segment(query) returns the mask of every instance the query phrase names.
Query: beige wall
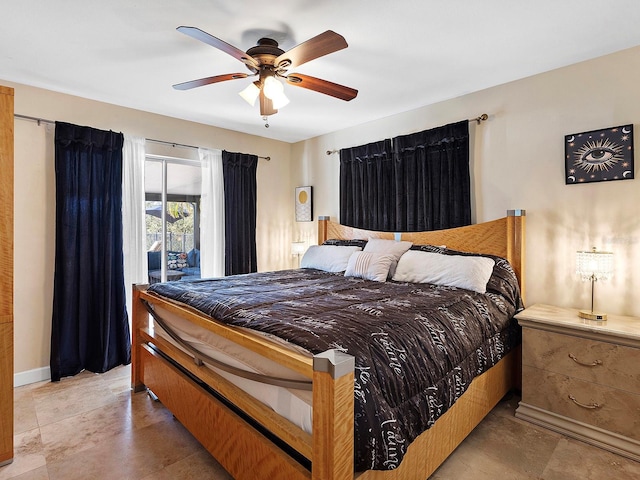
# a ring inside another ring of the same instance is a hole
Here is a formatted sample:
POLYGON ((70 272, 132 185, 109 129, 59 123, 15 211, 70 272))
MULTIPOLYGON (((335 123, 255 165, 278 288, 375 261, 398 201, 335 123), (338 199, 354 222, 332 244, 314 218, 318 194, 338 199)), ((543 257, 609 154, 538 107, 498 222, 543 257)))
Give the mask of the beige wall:
MULTIPOLYGON (((258 242, 260 271, 293 267, 289 249, 293 238, 316 243, 315 223, 293 223, 293 186, 311 184, 314 188, 314 213, 339 218, 339 163, 337 154, 327 156, 324 152, 417 131, 488 113, 491 118, 480 126, 470 125, 472 136, 472 173, 475 221, 490 220, 504 215, 507 209, 520 208, 527 209, 527 304, 540 302, 583 308, 589 305, 589 287, 574 276, 575 250, 596 247, 614 250, 617 270, 613 279, 596 286, 596 307, 606 311, 640 316, 640 216, 635 209, 640 202, 640 179, 570 186, 564 184, 564 135, 635 122, 640 116, 640 93, 635 80, 640 77, 640 47, 503 85, 293 145, 1 81, 16 89, 16 113, 119 131, 129 134, 205 147, 247 152, 272 157, 271 162, 258 162, 258 242)), ((15 286, 15 372, 45 368, 49 363, 49 343, 52 295, 55 215, 53 173, 52 128, 16 119, 15 286)), ((180 156, 180 152, 171 148, 155 152, 180 156)))
MULTIPOLYGON (((259 160, 257 173, 258 183, 257 246, 258 264, 261 271, 289 268, 294 266, 289 247, 292 240, 293 193, 290 182, 290 144, 157 115, 7 82, 0 80, 0 84, 15 87, 15 112, 19 114, 113 130, 132 135, 203 147, 238 151, 271 157, 271 161, 259 160)), ((16 119, 15 130, 15 373, 31 372, 22 381, 36 380, 45 373, 49 364, 55 237, 55 188, 54 177, 53 126, 16 119)), ((180 157, 194 158, 195 150, 169 147, 148 143, 148 152, 180 157)))
MULTIPOLYGON (((635 143, 637 151, 640 114, 640 88, 636 85, 640 74, 640 47, 492 88, 423 108, 295 144, 292 151, 292 158, 300 161, 292 173, 294 183, 314 185, 314 212, 339 218, 339 160, 337 154, 326 156, 325 151, 362 144, 438 126, 487 113, 490 119, 478 126, 469 124, 473 135, 471 172, 474 189, 474 221, 485 221, 504 216, 507 209, 521 208, 527 210, 527 237, 526 274, 527 304, 542 302, 585 309, 590 306, 590 287, 575 277, 575 251, 592 247, 614 250, 616 271, 613 279, 596 285, 596 310, 640 316, 640 215, 637 210, 640 203, 640 154, 636 153, 635 180, 616 181, 579 185, 564 185, 564 135, 625 124, 635 123, 635 143)), ((314 238, 312 225, 296 224, 297 236, 314 238)))

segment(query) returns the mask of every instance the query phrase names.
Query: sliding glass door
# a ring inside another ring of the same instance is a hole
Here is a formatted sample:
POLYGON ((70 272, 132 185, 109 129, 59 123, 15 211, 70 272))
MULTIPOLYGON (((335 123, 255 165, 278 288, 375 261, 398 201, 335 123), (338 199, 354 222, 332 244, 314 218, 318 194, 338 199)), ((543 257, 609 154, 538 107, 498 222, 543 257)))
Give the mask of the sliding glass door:
POLYGON ((199 254, 200 248, 199 220, 201 189, 201 169, 199 161, 162 156, 147 155, 145 170, 146 227, 149 271, 149 283, 200 278, 199 254))

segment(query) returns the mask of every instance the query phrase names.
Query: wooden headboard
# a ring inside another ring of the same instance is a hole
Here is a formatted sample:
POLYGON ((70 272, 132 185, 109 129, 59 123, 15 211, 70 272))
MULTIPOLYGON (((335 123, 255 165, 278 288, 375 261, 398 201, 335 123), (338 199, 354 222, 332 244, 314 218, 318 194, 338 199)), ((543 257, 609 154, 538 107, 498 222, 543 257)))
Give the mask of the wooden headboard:
POLYGON ((524 284, 525 210, 509 210, 506 217, 483 223, 450 229, 421 232, 380 232, 359 229, 347 226, 331 221, 329 217, 323 216, 318 217, 318 243, 321 244, 328 239, 363 239, 374 238, 404 240, 419 244, 444 245, 448 248, 468 252, 490 254, 504 257, 511 263, 520 284, 522 298, 524 299, 524 284))

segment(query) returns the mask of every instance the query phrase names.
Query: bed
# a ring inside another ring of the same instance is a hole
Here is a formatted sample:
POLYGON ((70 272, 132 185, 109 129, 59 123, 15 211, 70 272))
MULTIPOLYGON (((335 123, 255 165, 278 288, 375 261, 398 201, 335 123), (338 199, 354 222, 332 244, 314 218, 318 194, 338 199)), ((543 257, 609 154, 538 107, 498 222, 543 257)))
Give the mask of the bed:
MULTIPOLYGON (((146 286, 134 286, 132 386, 136 392, 148 388, 235 478, 330 479, 426 479, 510 389, 519 386, 519 348, 512 349, 471 381, 429 428, 411 438, 410 445, 399 445, 393 438, 384 445, 387 458, 396 459, 396 450, 402 449, 402 460, 390 464, 391 470, 366 469, 358 459, 356 437, 362 441, 363 434, 358 426, 361 382, 354 376, 361 374, 361 366, 339 346, 309 355, 309 349, 290 348, 287 342, 278 341, 268 332, 261 332, 216 320, 181 301, 175 301, 148 290, 146 286), (283 390, 307 389, 313 406, 310 410, 312 428, 307 428, 271 406, 257 400, 228 376, 234 372, 216 364, 217 359, 193 352, 158 326, 171 317, 189 328, 203 329, 242 351, 260 355, 266 364, 282 367, 291 374, 284 379, 279 369, 268 380, 283 390)), ((499 256, 508 260, 524 294, 523 270, 524 266, 524 211, 513 210, 504 218, 480 224, 448 230, 400 234, 364 231, 342 226, 322 216, 318 221, 318 244, 330 239, 347 240, 362 238, 400 240, 422 245, 444 246, 448 249, 499 256)), ((266 278, 264 285, 280 281, 283 276, 298 282, 297 273, 272 273, 279 279, 266 278)), ((326 280, 327 290, 335 290, 340 280, 335 274, 326 280)), ((199 296, 195 285, 188 295, 199 296)), ((240 284, 237 278, 235 288, 250 288, 240 284)), ((317 275, 319 285, 326 277, 317 275)), ((243 321, 252 317, 244 312, 243 321)), ((257 296, 254 284, 253 297, 257 296)))

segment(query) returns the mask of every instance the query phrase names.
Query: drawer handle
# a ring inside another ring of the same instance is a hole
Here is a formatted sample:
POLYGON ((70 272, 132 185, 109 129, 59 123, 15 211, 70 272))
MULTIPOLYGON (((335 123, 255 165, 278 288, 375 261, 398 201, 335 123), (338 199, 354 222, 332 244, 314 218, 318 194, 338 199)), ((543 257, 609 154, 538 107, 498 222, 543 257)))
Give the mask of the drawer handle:
POLYGON ((603 405, 594 402, 594 403, 588 405, 580 402, 576 400, 576 399, 573 395, 569 394, 568 398, 577 405, 583 408, 590 409, 597 409, 602 407, 603 405))
POLYGON ((576 356, 569 352, 568 356, 576 363, 582 366, 590 367, 594 367, 600 365, 604 363, 600 360, 595 360, 594 362, 590 363, 584 363, 578 360, 576 356))

